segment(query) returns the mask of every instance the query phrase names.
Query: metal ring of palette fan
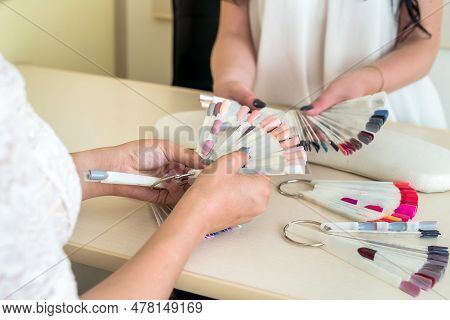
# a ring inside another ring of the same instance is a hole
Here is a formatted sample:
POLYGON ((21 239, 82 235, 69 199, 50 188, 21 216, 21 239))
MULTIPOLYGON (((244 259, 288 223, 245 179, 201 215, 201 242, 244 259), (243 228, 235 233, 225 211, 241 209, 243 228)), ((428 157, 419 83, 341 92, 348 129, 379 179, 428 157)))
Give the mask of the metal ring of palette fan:
POLYGON ((342 215, 354 221, 385 221, 389 222, 408 221, 412 219, 416 214, 418 209, 418 196, 416 190, 411 187, 409 183, 403 182, 358 181, 348 180, 318 180, 294 179, 280 183, 277 188, 279 193, 285 196, 302 199, 328 209, 334 212, 342 215), (296 193, 290 193, 284 189, 285 186, 298 183, 304 183, 313 186, 312 190, 304 191, 296 193))

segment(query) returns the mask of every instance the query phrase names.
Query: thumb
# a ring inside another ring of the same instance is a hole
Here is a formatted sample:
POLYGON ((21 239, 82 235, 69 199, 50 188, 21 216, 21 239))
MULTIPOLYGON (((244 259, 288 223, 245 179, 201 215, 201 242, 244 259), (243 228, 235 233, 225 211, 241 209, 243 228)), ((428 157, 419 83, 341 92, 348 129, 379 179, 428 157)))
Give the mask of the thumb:
POLYGON ((225 174, 238 173, 241 168, 246 164, 249 158, 248 148, 243 147, 240 151, 236 151, 227 155, 223 156, 217 160, 217 166, 216 168, 218 172, 225 174))
POLYGON ((329 90, 325 90, 315 101, 310 104, 311 108, 307 111, 307 115, 313 116, 317 115, 330 108, 334 105, 342 101, 338 101, 339 99, 329 90))
POLYGON ((168 160, 172 162, 176 162, 184 165, 190 168, 194 168, 199 169, 204 167, 201 161, 201 157, 195 152, 192 150, 184 148, 179 145, 167 141, 163 145, 166 156, 168 160))
POLYGON ((250 107, 252 110, 256 110, 264 108, 266 105, 266 103, 258 98, 257 97, 251 90, 244 85, 239 83, 240 84, 236 84, 230 89, 231 97, 232 99, 237 101, 243 105, 250 107))

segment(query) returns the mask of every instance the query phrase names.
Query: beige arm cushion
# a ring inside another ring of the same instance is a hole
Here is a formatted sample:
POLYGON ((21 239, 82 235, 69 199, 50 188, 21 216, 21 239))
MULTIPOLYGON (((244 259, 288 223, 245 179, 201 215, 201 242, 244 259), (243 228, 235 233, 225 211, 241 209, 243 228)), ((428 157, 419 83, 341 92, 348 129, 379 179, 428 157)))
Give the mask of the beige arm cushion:
POLYGON ((441 147, 417 138, 414 138, 404 134, 385 129, 383 129, 376 135, 374 140, 370 145, 366 146, 351 156, 345 156, 332 150, 327 153, 322 152, 318 153, 314 151, 308 153, 308 159, 310 162, 334 168, 377 180, 396 181, 408 181, 419 191, 428 193, 435 192, 444 192, 450 190, 450 150, 441 147))

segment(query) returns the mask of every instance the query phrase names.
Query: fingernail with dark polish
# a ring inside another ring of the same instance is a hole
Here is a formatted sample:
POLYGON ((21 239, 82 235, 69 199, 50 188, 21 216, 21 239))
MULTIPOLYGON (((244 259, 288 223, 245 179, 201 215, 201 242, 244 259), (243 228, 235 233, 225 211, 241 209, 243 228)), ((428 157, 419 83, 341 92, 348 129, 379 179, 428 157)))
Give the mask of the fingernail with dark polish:
POLYGON ((212 162, 212 160, 208 159, 203 159, 202 158, 201 163, 207 166, 211 164, 212 162))
POLYGON ((308 111, 313 109, 314 107, 311 105, 307 105, 302 107, 299 109, 302 111, 308 111))
POLYGON ((250 152, 250 148, 248 147, 242 147, 241 146, 240 151, 244 152, 248 154, 250 152))
POLYGON ((253 102, 253 106, 256 108, 260 109, 266 107, 266 103, 259 99, 255 99, 253 102))

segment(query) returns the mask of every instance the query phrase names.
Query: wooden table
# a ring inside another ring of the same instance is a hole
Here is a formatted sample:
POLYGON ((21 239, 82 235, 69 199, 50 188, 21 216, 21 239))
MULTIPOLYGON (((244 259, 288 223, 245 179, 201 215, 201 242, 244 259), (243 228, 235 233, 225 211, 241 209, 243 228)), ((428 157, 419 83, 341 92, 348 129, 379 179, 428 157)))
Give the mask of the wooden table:
MULTIPOLYGON (((282 226, 291 220, 302 219, 323 220, 317 213, 301 204, 298 200, 288 199, 273 191, 267 212, 241 229, 201 243, 186 265, 176 284, 177 288, 220 299, 259 299, 263 298, 328 299, 408 299, 407 295, 398 290, 319 249, 297 247, 283 240, 280 233, 282 226)), ((51 125, 70 151, 74 151, 121 143, 139 138, 139 127, 153 126, 158 119, 169 113, 198 109, 198 91, 145 83, 29 66, 19 66, 26 80, 29 99, 39 114, 51 125)), ((157 228, 148 203, 118 197, 104 197, 83 202, 76 229, 65 250, 73 261, 107 270, 114 271, 137 251, 157 228)), ((438 220, 444 236, 443 243, 449 246, 450 222, 450 192, 437 194, 420 194, 420 209, 417 217, 421 220, 438 220)), ((450 131, 436 130, 409 125, 391 124, 389 128, 427 139, 450 149, 450 131)), ((432 290, 420 296, 424 299, 437 299, 450 298, 450 280, 448 276, 432 290)), ((314 178, 352 178, 351 174, 313 165, 314 178)), ((343 219, 316 207, 327 219, 338 220, 343 219)), ((274 184, 280 179, 275 177, 274 184)))

